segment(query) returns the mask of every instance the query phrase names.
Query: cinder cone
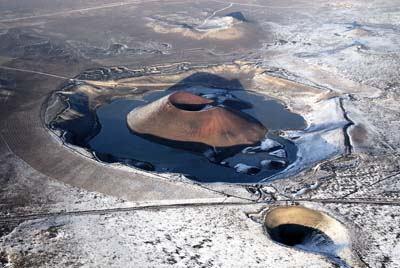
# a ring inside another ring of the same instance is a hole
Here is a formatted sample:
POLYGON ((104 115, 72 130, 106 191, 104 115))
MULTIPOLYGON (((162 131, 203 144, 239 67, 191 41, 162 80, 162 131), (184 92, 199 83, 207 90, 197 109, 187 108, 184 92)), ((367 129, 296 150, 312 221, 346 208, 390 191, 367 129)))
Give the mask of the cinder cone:
POLYGON ((215 147, 226 147, 238 145, 254 144, 265 136, 267 129, 258 122, 247 118, 222 107, 212 107, 208 109, 202 109, 208 104, 214 103, 213 101, 187 92, 175 92, 149 104, 132 110, 127 116, 127 123, 129 128, 134 132, 141 134, 145 134, 174 141, 203 143, 215 147))

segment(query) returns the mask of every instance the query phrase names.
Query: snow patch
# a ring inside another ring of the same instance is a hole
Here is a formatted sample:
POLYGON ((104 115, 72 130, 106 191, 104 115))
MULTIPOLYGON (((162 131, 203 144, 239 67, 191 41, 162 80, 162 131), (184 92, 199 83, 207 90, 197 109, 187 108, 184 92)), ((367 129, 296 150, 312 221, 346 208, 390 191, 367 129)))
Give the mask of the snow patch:
POLYGON ((270 176, 259 182, 264 182, 290 176, 295 174, 314 165, 319 162, 345 152, 343 128, 348 122, 344 117, 340 107, 339 98, 332 98, 326 100, 317 102, 312 105, 313 109, 310 113, 303 115, 308 123, 308 127, 304 130, 298 131, 287 131, 282 135, 286 138, 291 140, 297 147, 297 158, 295 162, 291 164, 284 170, 271 177, 270 176))
POLYGON ((256 172, 254 171, 258 170, 260 169, 257 167, 251 166, 241 163, 234 165, 235 170, 240 173, 247 173, 245 174, 256 172))
MULTIPOLYGON (((258 146, 247 147, 242 150, 242 153, 245 154, 254 154, 258 152, 259 151, 267 151, 277 147, 283 147, 280 143, 272 139, 265 137, 265 139, 260 142, 262 143, 258 146)), ((285 156, 283 157, 286 157, 286 153, 285 151, 285 156)))

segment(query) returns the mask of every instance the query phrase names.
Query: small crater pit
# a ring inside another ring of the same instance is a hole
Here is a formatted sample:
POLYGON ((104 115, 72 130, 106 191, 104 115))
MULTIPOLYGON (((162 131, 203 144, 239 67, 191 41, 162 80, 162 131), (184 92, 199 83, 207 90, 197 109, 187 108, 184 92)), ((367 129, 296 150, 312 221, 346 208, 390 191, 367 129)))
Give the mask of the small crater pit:
POLYGON ((202 40, 213 40, 214 42, 224 42, 235 41, 246 42, 246 40, 252 40, 253 43, 257 43, 263 31, 254 21, 247 19, 243 13, 239 11, 224 14, 212 14, 205 18, 184 17, 186 16, 178 17, 166 14, 149 17, 148 16, 146 26, 152 29, 155 33, 174 35, 176 37, 179 35, 186 39, 192 39, 198 42, 202 40))
POLYGON ((350 259, 351 253, 349 247, 349 239, 347 229, 339 222, 333 218, 322 212, 301 206, 289 206, 285 207, 276 207, 269 210, 265 216, 265 229, 271 239, 279 244, 307 251, 321 254, 325 256, 342 267, 349 267, 346 260, 350 259))
POLYGON ((325 235, 320 231, 314 228, 297 224, 282 224, 268 231, 272 239, 277 242, 289 246, 296 246, 306 244, 313 241, 311 240, 315 237, 319 237, 324 243, 328 244, 332 244, 332 241, 325 235))

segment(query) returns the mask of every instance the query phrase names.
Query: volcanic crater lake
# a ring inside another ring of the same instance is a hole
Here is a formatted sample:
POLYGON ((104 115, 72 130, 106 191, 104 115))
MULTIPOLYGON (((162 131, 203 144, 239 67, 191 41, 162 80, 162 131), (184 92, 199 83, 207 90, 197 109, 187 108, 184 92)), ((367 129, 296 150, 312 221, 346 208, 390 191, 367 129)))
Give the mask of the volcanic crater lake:
POLYGON ((279 145, 260 151, 260 143, 249 146, 243 146, 244 154, 241 149, 235 154, 218 161, 211 161, 207 154, 218 152, 218 148, 210 147, 208 151, 202 152, 180 148, 179 146, 174 146, 174 142, 167 145, 134 133, 127 126, 127 116, 133 109, 147 104, 173 92, 167 90, 150 92, 140 99, 118 99, 99 107, 96 111, 98 121, 101 126, 100 132, 89 141, 89 147, 99 159, 105 162, 120 162, 143 169, 163 173, 178 173, 199 182, 254 183, 280 172, 296 160, 296 145, 278 135, 280 130, 290 130, 303 129, 306 125, 305 120, 299 115, 292 113, 277 101, 257 93, 243 90, 226 90, 200 87, 187 89, 191 92, 203 97, 213 99, 218 106, 237 110, 257 120, 269 130, 266 139, 268 143, 274 142, 279 145), (261 163, 269 163, 269 167, 261 167, 261 163))

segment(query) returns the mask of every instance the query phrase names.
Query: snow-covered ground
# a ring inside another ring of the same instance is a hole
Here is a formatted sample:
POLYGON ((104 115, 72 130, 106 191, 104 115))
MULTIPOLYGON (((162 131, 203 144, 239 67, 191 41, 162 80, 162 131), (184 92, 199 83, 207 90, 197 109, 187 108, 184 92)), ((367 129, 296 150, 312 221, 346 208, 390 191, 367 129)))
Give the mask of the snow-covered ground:
POLYGON ((19 3, 9 0, 0 3, 0 266, 11 267, 328 267, 335 266, 324 256, 280 245, 272 241, 262 228, 263 212, 270 207, 297 203, 324 212, 344 225, 349 234, 354 267, 399 267, 400 144, 399 77, 400 10, 397 0, 364 1, 360 0, 334 1, 237 1, 230 3, 218 1, 177 2, 131 1, 110 4, 103 0, 79 1, 26 1, 19 3), (174 84, 192 71, 219 73, 229 80, 233 88, 237 79, 247 88, 275 98, 306 118, 308 126, 304 131, 282 133, 299 145, 299 160, 287 168, 294 175, 260 185, 194 184, 176 176, 150 175, 123 167, 106 166, 79 154, 56 141, 43 126, 43 104, 52 91, 59 89, 66 81, 79 75, 77 79, 91 81, 91 85, 80 89, 97 94, 101 87, 122 89, 141 94, 149 90, 161 90, 174 84), (240 11, 247 21, 231 24, 226 15, 240 11), (208 27, 205 34, 194 27, 204 24, 208 27), (103 81, 98 78, 114 76, 119 79, 103 81), (184 23, 192 27, 186 32, 184 23))

